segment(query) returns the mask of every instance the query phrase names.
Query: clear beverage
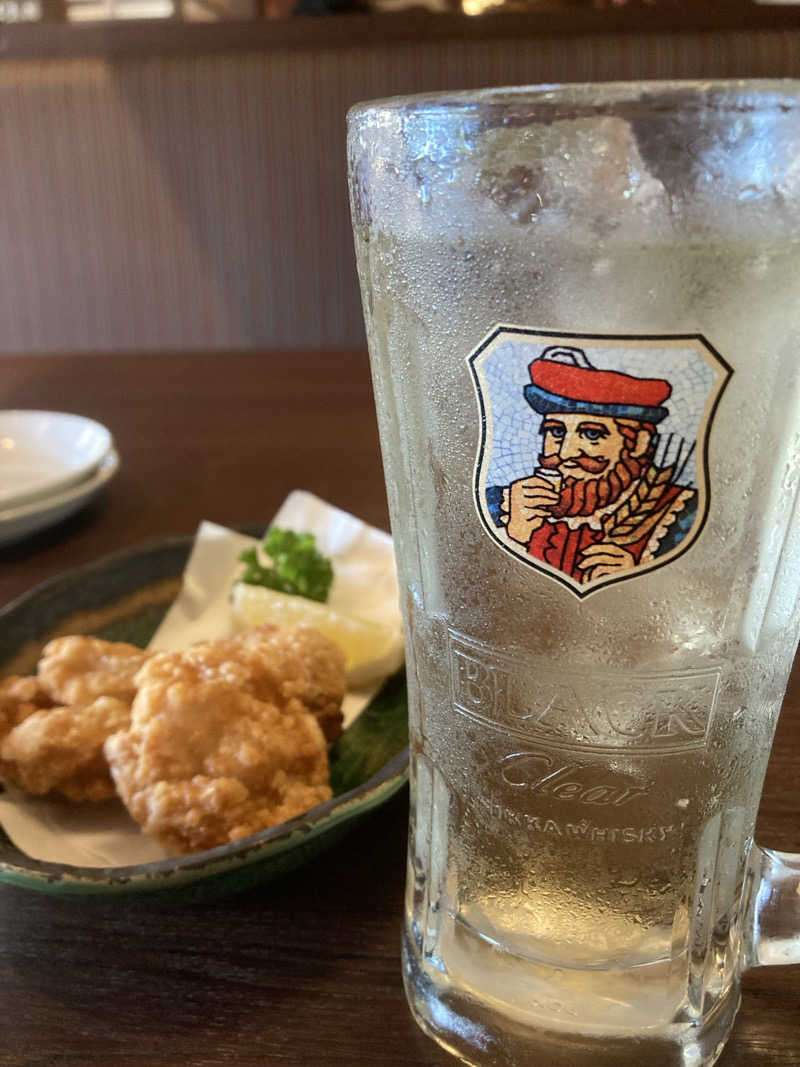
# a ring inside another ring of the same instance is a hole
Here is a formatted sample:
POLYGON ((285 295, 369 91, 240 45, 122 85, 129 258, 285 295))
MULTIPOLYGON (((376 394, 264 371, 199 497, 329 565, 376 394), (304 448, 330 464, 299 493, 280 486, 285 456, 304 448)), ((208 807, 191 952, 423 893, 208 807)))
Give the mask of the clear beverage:
POLYGON ((798 636, 797 491, 800 474, 800 269, 797 184, 789 159, 799 142, 796 89, 720 86, 698 107, 696 89, 651 86, 488 94, 454 101, 388 104, 377 124, 368 108, 351 119, 351 177, 356 241, 393 526, 405 595, 412 737, 412 803, 404 951, 408 997, 421 1026, 467 1062, 478 1064, 703 1064, 715 1061, 734 1018, 741 970, 752 961, 753 828, 772 737, 798 636), (493 541, 479 512, 488 415, 469 362, 497 323, 583 337, 703 336, 733 369, 709 423, 704 480, 708 515, 692 546, 665 565, 583 596, 493 541))

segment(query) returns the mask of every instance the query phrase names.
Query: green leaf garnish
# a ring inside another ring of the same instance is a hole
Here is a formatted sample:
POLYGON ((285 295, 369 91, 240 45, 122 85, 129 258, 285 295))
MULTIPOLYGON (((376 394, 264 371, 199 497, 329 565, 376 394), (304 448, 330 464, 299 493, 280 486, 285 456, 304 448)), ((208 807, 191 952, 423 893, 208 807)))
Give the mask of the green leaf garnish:
POLYGON ((298 595, 323 603, 327 600, 333 579, 333 569, 330 561, 317 550, 314 535, 271 527, 268 531, 263 543, 263 550, 272 562, 270 567, 260 563, 256 546, 245 550, 237 558, 246 565, 240 580, 248 584, 264 586, 270 589, 293 595, 298 595))

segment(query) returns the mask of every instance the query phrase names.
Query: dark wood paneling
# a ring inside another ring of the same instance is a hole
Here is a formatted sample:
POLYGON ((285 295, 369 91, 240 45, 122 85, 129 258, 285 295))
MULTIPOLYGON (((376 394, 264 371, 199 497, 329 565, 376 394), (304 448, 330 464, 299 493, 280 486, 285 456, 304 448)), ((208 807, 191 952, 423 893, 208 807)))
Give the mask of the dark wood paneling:
MULTIPOLYGON (((529 16, 457 21, 458 35, 444 33, 455 22, 422 15, 384 23, 397 26, 396 39, 375 41, 374 20, 345 16, 248 27, 258 48, 68 59, 0 61, 0 352, 126 351, 362 345, 363 329, 352 246, 345 172, 345 112, 358 100, 415 92, 543 82, 629 80, 649 78, 771 77, 800 75, 800 29, 685 29, 531 34, 529 16), (276 47, 260 47, 274 31, 276 47)), ((185 27, 229 42, 244 26, 185 27)), ((765 9, 769 19, 797 20, 800 8, 765 9)), ((182 27, 161 26, 166 39, 182 27)))

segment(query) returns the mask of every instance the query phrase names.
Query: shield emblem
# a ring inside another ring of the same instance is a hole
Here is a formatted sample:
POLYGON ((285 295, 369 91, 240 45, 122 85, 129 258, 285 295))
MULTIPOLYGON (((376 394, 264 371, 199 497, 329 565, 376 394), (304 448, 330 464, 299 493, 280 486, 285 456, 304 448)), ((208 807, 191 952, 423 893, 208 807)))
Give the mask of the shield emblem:
POLYGON ((475 505, 486 532, 506 552, 583 598, 613 583, 629 580, 669 564, 693 545, 703 529, 710 507, 708 444, 713 418, 733 369, 702 335, 623 335, 573 334, 497 325, 468 358, 478 401, 481 432, 474 477, 475 505))

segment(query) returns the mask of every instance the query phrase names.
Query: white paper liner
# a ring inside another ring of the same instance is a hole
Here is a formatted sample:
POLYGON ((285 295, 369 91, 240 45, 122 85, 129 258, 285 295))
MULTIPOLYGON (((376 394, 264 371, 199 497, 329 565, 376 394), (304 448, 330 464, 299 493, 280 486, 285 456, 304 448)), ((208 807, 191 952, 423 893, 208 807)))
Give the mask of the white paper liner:
MULTIPOLYGON (((403 644, 398 585, 391 536, 301 490, 291 493, 269 525, 315 534, 318 549, 333 561, 334 577, 328 604, 332 609, 391 627, 396 634, 396 659, 386 675, 368 690, 348 691, 343 704, 345 727, 357 717, 389 675, 402 664, 403 644)), ((119 801, 113 800, 100 804, 71 804, 65 800, 31 796, 9 784, 0 796, 0 825, 18 848, 34 859, 85 867, 119 867, 167 858, 168 852, 141 832, 119 801)), ((148 646, 159 651, 180 651, 197 641, 224 638, 235 632, 230 606, 231 589, 241 567, 237 559, 242 550, 259 542, 211 522, 201 522, 183 575, 181 589, 148 646)))

